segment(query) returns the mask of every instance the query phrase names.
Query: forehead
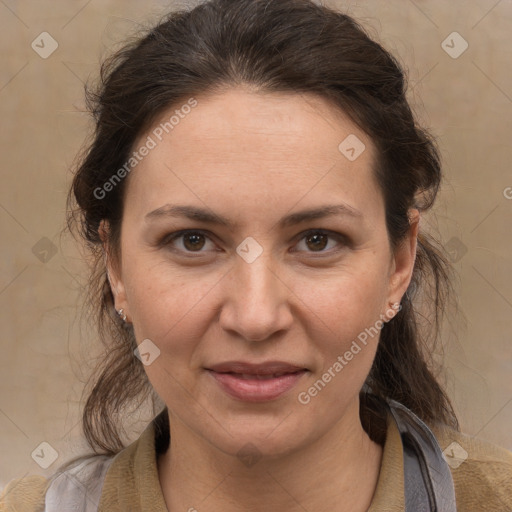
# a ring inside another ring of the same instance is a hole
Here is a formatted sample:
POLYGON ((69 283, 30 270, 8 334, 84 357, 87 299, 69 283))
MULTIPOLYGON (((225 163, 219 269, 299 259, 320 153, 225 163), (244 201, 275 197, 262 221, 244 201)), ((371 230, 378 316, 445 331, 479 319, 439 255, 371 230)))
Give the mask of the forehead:
POLYGON ((368 136, 330 102, 313 94, 264 93, 238 88, 206 96, 196 96, 194 108, 184 108, 187 99, 164 112, 147 132, 140 137, 134 146, 135 150, 150 139, 153 147, 130 174, 126 201, 146 212, 186 197, 187 202, 227 212, 230 204, 249 209, 249 205, 262 207, 288 211, 295 206, 309 206, 342 201, 373 216, 381 215, 383 205, 373 172, 375 149, 368 136))

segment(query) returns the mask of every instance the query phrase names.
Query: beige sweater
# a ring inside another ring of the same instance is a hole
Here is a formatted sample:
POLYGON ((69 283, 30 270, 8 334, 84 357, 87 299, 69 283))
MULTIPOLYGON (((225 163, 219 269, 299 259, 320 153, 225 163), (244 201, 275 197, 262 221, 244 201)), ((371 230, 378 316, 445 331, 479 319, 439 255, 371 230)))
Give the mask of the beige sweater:
MULTIPOLYGON (((431 428, 443 451, 456 441, 469 455, 457 468, 451 467, 455 488, 458 512, 512 512, 512 453, 489 443, 457 432, 447 427, 439 428, 431 428)), ((154 424, 150 423, 138 439, 123 450, 108 470, 102 491, 99 512, 167 512, 157 472, 154 424)), ((388 427, 381 468, 376 489, 369 512, 396 512, 404 510, 404 488, 402 448, 400 436, 394 421, 388 416, 388 427)), ((43 512, 47 481, 44 477, 34 475, 13 480, 7 485, 0 496, 0 512, 43 512)), ((457 465, 450 458, 451 466, 457 465)))

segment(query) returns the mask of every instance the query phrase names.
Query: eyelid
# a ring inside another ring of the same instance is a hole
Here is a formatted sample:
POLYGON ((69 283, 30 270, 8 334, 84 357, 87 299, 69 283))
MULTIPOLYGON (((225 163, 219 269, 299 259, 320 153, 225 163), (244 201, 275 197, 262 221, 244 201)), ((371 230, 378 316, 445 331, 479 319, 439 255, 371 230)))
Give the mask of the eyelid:
MULTIPOLYGON (((346 235, 335 231, 321 228, 311 228, 301 232, 292 239, 296 240, 296 244, 308 236, 315 234, 322 234, 327 236, 332 239, 336 239, 342 246, 350 246, 350 241, 346 235)), ((158 242, 158 246, 161 247, 169 246, 175 240, 187 234, 192 233, 202 234, 203 235, 214 243, 215 236, 207 230, 201 229, 193 229, 189 228, 167 234, 158 242)), ((340 249, 332 249, 325 251, 305 251, 309 254, 314 255, 330 255, 339 252, 340 249)), ((179 249, 176 249, 177 252, 183 253, 189 255, 199 255, 206 251, 183 251, 179 249)), ((302 251, 291 251, 294 252, 304 252, 302 251)))
MULTIPOLYGON (((204 235, 207 238, 214 242, 215 237, 209 231, 201 229, 191 229, 189 228, 166 234, 158 241, 157 245, 160 247, 164 247, 169 245, 175 240, 187 234, 195 233, 204 235)), ((193 251, 186 251, 190 254, 193 254, 193 251)), ((197 252, 199 255, 202 251, 197 252)))
MULTIPOLYGON (((304 231, 298 234, 295 238, 297 240, 297 244, 302 240, 308 236, 316 234, 320 234, 328 236, 330 239, 334 239, 343 246, 350 246, 350 241, 347 236, 341 233, 334 231, 326 229, 320 228, 312 228, 304 231)), ((338 253, 341 249, 332 249, 324 251, 305 251, 311 256, 318 255, 319 257, 323 255, 332 255, 338 253)), ((292 251, 295 252, 302 252, 300 251, 292 251)))

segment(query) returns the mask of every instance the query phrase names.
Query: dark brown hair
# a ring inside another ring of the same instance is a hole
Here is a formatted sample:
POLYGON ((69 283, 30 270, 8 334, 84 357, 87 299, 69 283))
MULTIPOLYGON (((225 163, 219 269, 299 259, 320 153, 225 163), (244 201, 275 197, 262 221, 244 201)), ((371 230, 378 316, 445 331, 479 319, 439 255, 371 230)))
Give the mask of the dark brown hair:
MULTIPOLYGON (((110 225, 109 246, 118 251, 126 178, 105 195, 96 193, 128 160, 137 140, 166 110, 201 94, 219 92, 241 84, 260 91, 316 94, 347 114, 370 138, 377 148, 377 160, 374 171, 385 201, 387 230, 391 247, 395 250, 409 230, 408 209, 415 207, 424 212, 432 207, 441 182, 440 158, 434 141, 427 131, 418 125, 406 98, 406 83, 404 73, 396 59, 367 35, 364 29, 351 17, 308 0, 210 0, 192 9, 172 12, 155 26, 126 45, 103 63, 99 83, 94 89, 86 88, 88 108, 95 118, 95 134, 81 156, 69 196, 69 226, 73 231, 76 227, 94 256, 88 304, 96 319, 106 352, 92 379, 83 413, 83 428, 87 441, 96 452, 117 453, 124 445, 121 437, 123 429, 122 412, 129 405, 140 406, 150 395, 155 405, 155 395, 140 361, 132 354, 137 345, 131 328, 124 325, 115 312, 112 293, 107 279, 99 230, 100 222, 105 219, 110 225)), ((458 429, 457 419, 449 400, 436 378, 436 370, 428 355, 439 337, 443 310, 451 295, 451 267, 440 244, 431 236, 420 231, 412 283, 402 300, 402 311, 383 327, 374 363, 366 382, 365 390, 371 389, 372 396, 396 399, 428 423, 446 423, 458 429), (424 297, 422 310, 417 309, 419 296, 424 297)), ((375 426, 377 416, 374 401, 366 391, 361 391, 361 416, 363 425, 374 439, 381 438, 375 426)))

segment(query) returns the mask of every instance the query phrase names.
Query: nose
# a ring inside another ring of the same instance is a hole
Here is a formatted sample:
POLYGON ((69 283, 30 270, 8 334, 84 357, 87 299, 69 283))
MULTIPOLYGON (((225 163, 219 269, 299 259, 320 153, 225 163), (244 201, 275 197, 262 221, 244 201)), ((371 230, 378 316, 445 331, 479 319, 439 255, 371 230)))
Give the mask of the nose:
POLYGON ((291 328, 293 317, 290 308, 290 299, 293 295, 283 276, 275 268, 271 268, 269 259, 262 255, 254 261, 250 263, 239 257, 232 270, 225 279, 225 292, 223 305, 219 320, 222 329, 250 341, 264 341, 291 328))

